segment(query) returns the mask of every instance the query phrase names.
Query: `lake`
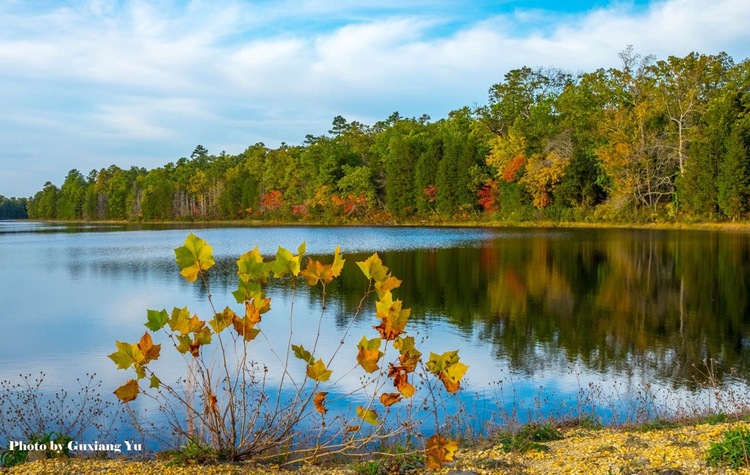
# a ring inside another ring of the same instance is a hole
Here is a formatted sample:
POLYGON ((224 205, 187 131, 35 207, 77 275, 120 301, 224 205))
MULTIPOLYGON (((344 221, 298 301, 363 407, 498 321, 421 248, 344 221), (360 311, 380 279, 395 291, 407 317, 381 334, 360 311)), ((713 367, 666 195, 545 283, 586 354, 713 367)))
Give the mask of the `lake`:
MULTIPOLYGON (((143 335, 147 309, 187 307, 206 321, 212 317, 205 290, 180 277, 173 253, 190 231, 212 244, 217 265, 209 272, 212 296, 219 310, 228 305, 240 312, 231 292, 236 289, 236 258, 256 246, 270 258, 280 245, 294 252, 305 241, 308 253, 328 263, 337 244, 347 260, 342 278, 329 286, 317 354, 332 355, 345 330, 351 326, 333 374, 349 372, 360 336, 376 337, 373 301, 355 319, 356 309, 368 283, 354 264, 376 251, 402 284, 393 294, 413 310, 407 333, 417 336, 424 354, 458 349, 462 361, 470 366, 459 398, 450 404, 463 404, 481 422, 539 419, 585 408, 607 421, 621 422, 683 406, 716 404, 704 383, 709 375, 716 382, 745 392, 750 370, 750 234, 703 231, 601 229, 361 227, 222 227, 200 226, 74 225, 0 221, 0 319, 4 336, 0 351, 0 380, 17 380, 19 374, 45 373, 48 387, 77 390, 76 378, 95 372, 106 395, 132 377, 132 372, 118 371, 107 355, 115 351, 115 340, 135 342, 143 335), (718 361, 708 370, 703 362, 718 361)), ((252 346, 251 359, 268 362, 270 375, 280 375, 279 361, 269 357, 269 342, 287 343, 292 294, 288 286, 270 285, 272 308, 260 325, 268 339, 252 346)), ((295 342, 308 341, 317 331, 321 295, 303 286, 295 293, 295 342)), ((185 376, 180 359, 165 344, 161 380, 185 376)), ((359 374, 340 379, 338 389, 342 394, 359 386, 359 374)), ((139 399, 132 404, 137 411, 155 411, 153 402, 139 399)))

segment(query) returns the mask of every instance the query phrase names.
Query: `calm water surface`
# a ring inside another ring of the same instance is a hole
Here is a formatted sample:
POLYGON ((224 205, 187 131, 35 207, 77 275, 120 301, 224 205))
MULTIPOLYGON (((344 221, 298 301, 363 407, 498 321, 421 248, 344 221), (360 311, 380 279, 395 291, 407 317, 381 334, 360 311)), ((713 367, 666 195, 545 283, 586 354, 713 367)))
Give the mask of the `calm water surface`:
MULTIPOLYGON (((211 243, 218 264, 211 272, 212 293, 218 308, 238 307, 230 293, 236 288, 235 259, 255 246, 270 257, 279 245, 294 250, 304 240, 310 255, 331 255, 338 244, 347 261, 343 279, 330 286, 319 355, 331 354, 353 317, 367 283, 353 264, 375 251, 403 284, 394 294, 413 310, 408 333, 426 339, 421 348, 425 354, 459 348, 462 361, 470 366, 464 392, 473 404, 494 412, 517 410, 542 414, 575 404, 580 390, 592 384, 620 398, 648 382, 656 391, 687 398, 699 394, 695 366, 710 357, 721 362, 719 375, 741 384, 750 376, 750 235, 736 233, 610 229, 354 228, 302 227, 226 228, 139 228, 131 226, 70 226, 20 222, 0 222, 0 318, 4 336, 0 351, 0 379, 14 379, 21 373, 45 372, 50 385, 75 389, 75 378, 95 371, 107 393, 132 376, 116 369, 106 355, 114 351, 114 340, 137 341, 143 333, 147 310, 187 306, 205 320, 212 318, 203 289, 180 278, 172 253, 191 231, 211 243)), ((271 287, 272 310, 260 324, 271 341, 286 341, 291 294, 288 288, 271 287)), ((305 289, 299 292, 295 304, 295 333, 302 342, 316 333, 321 297, 305 289)), ((356 318, 334 375, 348 372, 362 334, 374 337, 372 303, 364 314, 356 318)), ((175 379, 182 376, 181 361, 165 347, 161 371, 175 379)), ((260 342, 250 357, 262 361, 269 356, 269 348, 260 342)), ((340 381, 341 390, 358 387, 358 374, 340 381)))

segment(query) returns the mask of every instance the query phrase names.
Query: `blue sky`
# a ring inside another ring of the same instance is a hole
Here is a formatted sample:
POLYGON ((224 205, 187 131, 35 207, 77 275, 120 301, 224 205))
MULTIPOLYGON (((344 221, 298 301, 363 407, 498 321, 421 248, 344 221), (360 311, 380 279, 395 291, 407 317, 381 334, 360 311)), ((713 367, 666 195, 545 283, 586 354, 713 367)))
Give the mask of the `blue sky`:
POLYGON ((489 86, 502 80, 506 71, 523 66, 555 66, 574 72, 619 65, 618 53, 630 44, 641 54, 684 56, 692 51, 709 54, 727 51, 737 62, 750 56, 750 2, 743 0, 706 0, 613 1, 474 1, 244 0, 2 0, 0 12, 0 195, 31 196, 48 180, 60 186, 71 167, 86 173, 110 165, 156 167, 189 155, 198 143, 213 153, 238 153, 258 141, 275 148, 282 142, 301 144, 306 134, 325 135, 335 115, 371 124, 390 115, 443 117, 456 108, 485 103, 489 86))

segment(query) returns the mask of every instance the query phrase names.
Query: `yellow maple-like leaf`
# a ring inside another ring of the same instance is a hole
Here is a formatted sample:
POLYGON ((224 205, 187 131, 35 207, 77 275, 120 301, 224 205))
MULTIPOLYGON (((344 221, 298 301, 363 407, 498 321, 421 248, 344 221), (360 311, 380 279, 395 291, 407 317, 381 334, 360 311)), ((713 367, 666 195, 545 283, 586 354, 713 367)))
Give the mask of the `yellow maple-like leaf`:
POLYGON ((271 299, 269 298, 258 299, 252 298, 251 300, 245 302, 246 316, 249 320, 253 324, 261 322, 261 315, 269 311, 271 307, 270 308, 270 303, 271 299))
POLYGON ((439 374, 439 378, 443 383, 449 393, 454 393, 458 390, 460 386, 459 384, 461 379, 467 371, 468 366, 462 363, 458 362, 451 365, 445 369, 439 374))
POLYGON ((372 425, 378 425, 378 415, 376 411, 372 409, 366 409, 361 406, 357 406, 356 411, 358 416, 366 422, 372 425))
POLYGON ((375 288, 379 298, 382 298, 385 294, 385 293, 397 288, 401 285, 401 281, 392 275, 388 275, 385 279, 381 281, 377 281, 375 284, 375 288))
POLYGON ((323 382, 328 381, 333 371, 327 369, 322 359, 318 359, 315 363, 307 366, 306 372, 307 376, 316 381, 323 382))
POLYGON ((260 329, 255 328, 255 324, 250 318, 246 317, 241 318, 236 315, 233 320, 233 325, 236 332, 247 342, 254 340, 259 333, 260 333, 260 329))
POLYGON ((334 278, 339 276, 341 273, 344 265, 345 259, 343 259, 340 253, 340 247, 336 246, 334 254, 334 258, 333 262, 331 266, 331 274, 334 278))
POLYGON ((175 249, 176 261, 181 270, 180 272, 183 277, 190 282, 194 282, 197 278, 200 272, 207 270, 215 264, 212 254, 212 247, 206 243, 206 241, 190 233, 186 239, 184 245, 175 249))
POLYGON ((205 325, 206 322, 198 319, 197 315, 190 316, 187 308, 179 309, 175 308, 172 313, 172 317, 169 322, 170 328, 174 331, 178 332, 182 335, 186 335, 195 332, 200 332, 205 325))
POLYGON ((394 340, 393 347, 400 351, 399 360, 403 368, 408 372, 415 372, 417 365, 421 359, 422 353, 416 349, 414 339, 414 338, 410 336, 408 337, 399 337, 394 340))
POLYGON ((137 345, 140 352, 143 356, 143 360, 138 363, 144 365, 153 360, 157 360, 160 355, 161 344, 154 345, 150 335, 147 331, 140 340, 137 345))
POLYGON ((122 402, 129 402, 135 399, 140 391, 137 381, 131 379, 113 392, 122 402))
POLYGON ((440 355, 431 352, 429 360, 426 365, 428 370, 437 376, 442 381, 448 392, 455 393, 459 388, 460 379, 463 377, 469 367, 459 361, 458 350, 446 352, 440 355))
POLYGON ((428 439, 425 450, 426 458, 426 467, 430 469, 437 470, 441 469, 443 464, 444 463, 453 461, 454 454, 458 448, 458 442, 456 441, 446 439, 437 434, 435 434, 428 439))
POLYGON ((215 314, 214 318, 208 322, 211 327, 216 334, 221 333, 225 329, 232 325, 233 321, 237 316, 234 311, 229 308, 230 307, 226 307, 223 311, 215 314))
POLYGON ((386 292, 376 304, 376 316, 381 319, 381 323, 377 326, 373 327, 380 333, 382 338, 389 341, 394 340, 401 334, 402 334, 410 316, 410 309, 402 309, 402 300, 392 300, 390 292, 386 292))
POLYGON ((340 275, 345 261, 340 254, 340 247, 336 246, 335 250, 334 259, 332 264, 325 264, 313 259, 308 259, 306 267, 304 270, 300 271, 300 273, 307 281, 310 286, 315 286, 319 281, 327 284, 340 275))
POLYGON ((357 361, 364 370, 370 373, 379 370, 378 362, 384 353, 379 350, 381 342, 381 338, 375 338, 369 341, 364 335, 357 346, 359 350, 357 357, 357 361))
POLYGON ((321 280, 325 282, 326 277, 330 276, 330 266, 325 265, 314 259, 309 258, 307 262, 306 268, 300 271, 300 275, 305 278, 309 286, 315 286, 321 280))
POLYGON ((107 356, 117 364, 119 369, 126 369, 133 365, 137 366, 138 368, 143 361, 144 357, 137 344, 131 344, 126 342, 116 341, 116 347, 119 350, 107 356))
POLYGON ((376 253, 364 261, 358 262, 356 263, 360 268, 367 279, 373 279, 377 282, 381 282, 386 279, 388 268, 382 264, 382 261, 376 253))

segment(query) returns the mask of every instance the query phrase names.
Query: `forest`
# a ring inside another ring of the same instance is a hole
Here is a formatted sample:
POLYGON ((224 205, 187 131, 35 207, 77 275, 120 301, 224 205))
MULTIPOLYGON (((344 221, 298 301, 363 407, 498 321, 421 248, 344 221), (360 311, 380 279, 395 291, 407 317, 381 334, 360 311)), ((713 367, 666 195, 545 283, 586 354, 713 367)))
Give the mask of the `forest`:
POLYGON ((436 122, 427 116, 407 118, 396 112, 371 126, 336 116, 327 135, 307 135, 303 143, 270 148, 259 142, 237 155, 211 153, 199 144, 190 155, 155 169, 107 167, 84 174, 73 168, 59 187, 49 181, 32 198, 0 198, 0 213, 24 211, 33 219, 161 221, 166 220, 264 220, 275 222, 356 223, 403 223, 537 220, 625 222, 672 221, 696 222, 748 219, 750 204, 750 59, 737 63, 725 53, 707 55, 696 53, 662 60, 637 54, 630 46, 620 53, 621 67, 574 74, 559 69, 522 67, 508 72, 500 82, 491 86, 485 105, 459 108, 436 122))

